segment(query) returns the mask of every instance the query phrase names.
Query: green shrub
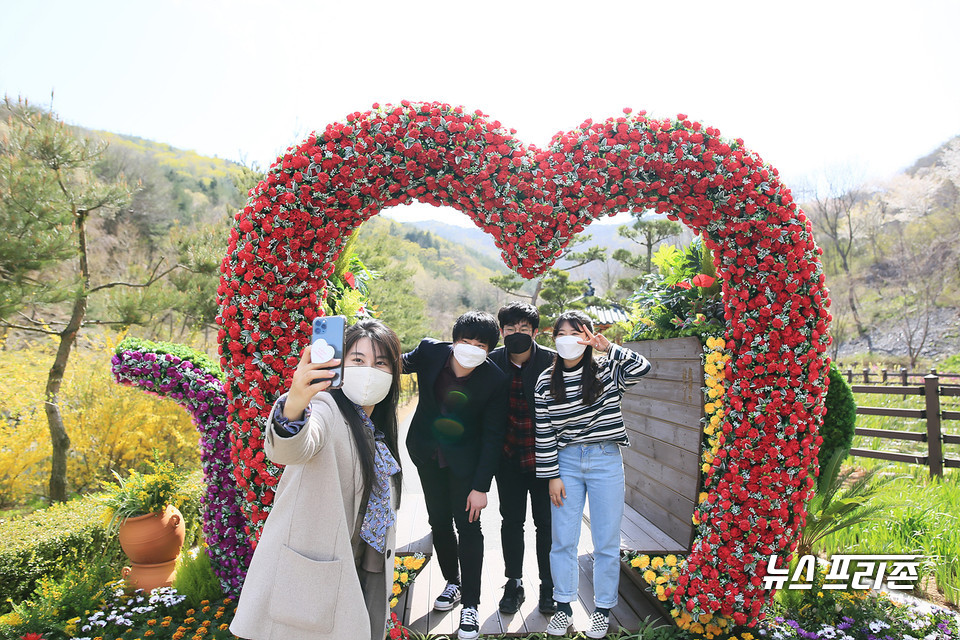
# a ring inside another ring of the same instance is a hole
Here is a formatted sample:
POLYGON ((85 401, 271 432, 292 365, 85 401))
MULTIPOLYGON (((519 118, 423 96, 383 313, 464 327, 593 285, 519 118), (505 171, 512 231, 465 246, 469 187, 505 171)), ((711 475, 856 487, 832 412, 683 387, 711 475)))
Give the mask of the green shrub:
POLYGON ((0 638, 19 638, 26 633, 39 633, 50 639, 71 637, 69 628, 72 621, 92 610, 100 609, 106 592, 106 584, 120 577, 115 564, 102 556, 88 561, 81 561, 67 569, 65 574, 57 579, 42 577, 30 600, 14 605, 12 614, 0 618, 0 638))
MULTIPOLYGON (((820 433, 823 439, 819 454, 820 475, 818 477, 818 486, 824 476, 824 471, 835 451, 842 450, 848 451, 852 445, 856 423, 856 405, 851 388, 835 364, 831 362, 829 373, 829 387, 825 400, 826 411, 820 433)), ((840 458, 846 457, 845 452, 840 458)))
POLYGON ((86 559, 100 556, 117 559, 120 555, 119 544, 107 535, 102 507, 92 495, 65 503, 55 505, 22 518, 0 524, 0 612, 9 611, 11 604, 27 600, 37 587, 41 578, 56 579, 63 577, 68 567, 79 564, 86 559))
MULTIPOLYGON (((0 613, 9 612, 12 605, 29 599, 44 578, 49 581, 61 580, 70 568, 100 558, 122 567, 123 556, 116 537, 108 535, 104 508, 98 495, 89 495, 66 503, 55 505, 24 517, 0 523, 0 613)), ((188 499, 180 508, 186 524, 186 548, 194 547, 201 533, 200 497, 203 489, 201 473, 192 474, 187 484, 188 499)))
POLYGON ((173 585, 177 592, 186 597, 187 604, 192 608, 199 608, 203 600, 214 601, 221 600, 224 596, 219 579, 213 571, 208 553, 204 547, 200 546, 195 549, 182 554, 173 585))
POLYGON ((216 377, 222 381, 226 380, 225 375, 217 362, 203 352, 181 344, 165 342, 156 342, 133 337, 127 337, 118 344, 115 351, 117 355, 122 355, 125 350, 141 351, 162 354, 169 354, 190 362, 205 372, 216 377))

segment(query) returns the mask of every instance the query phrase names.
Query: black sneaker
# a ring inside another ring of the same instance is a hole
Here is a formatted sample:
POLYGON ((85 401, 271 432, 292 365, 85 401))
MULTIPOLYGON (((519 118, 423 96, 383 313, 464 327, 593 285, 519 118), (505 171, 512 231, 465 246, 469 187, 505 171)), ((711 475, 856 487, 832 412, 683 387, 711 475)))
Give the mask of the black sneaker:
POLYGON ((499 611, 505 614, 514 614, 518 612, 521 604, 525 601, 524 589, 522 585, 517 585, 518 581, 514 579, 509 579, 504 588, 504 594, 499 603, 499 611))
POLYGON ((458 633, 458 640, 473 640, 477 638, 479 634, 479 620, 477 608, 472 606, 464 606, 461 611, 460 622, 458 633))
POLYGON ((452 582, 448 582, 445 588, 435 601, 434 605, 434 609, 440 611, 449 611, 461 600, 461 594, 460 585, 452 582))
POLYGON ((557 610, 557 606, 552 595, 552 588, 545 588, 541 585, 538 608, 539 612, 546 615, 553 615, 557 610))

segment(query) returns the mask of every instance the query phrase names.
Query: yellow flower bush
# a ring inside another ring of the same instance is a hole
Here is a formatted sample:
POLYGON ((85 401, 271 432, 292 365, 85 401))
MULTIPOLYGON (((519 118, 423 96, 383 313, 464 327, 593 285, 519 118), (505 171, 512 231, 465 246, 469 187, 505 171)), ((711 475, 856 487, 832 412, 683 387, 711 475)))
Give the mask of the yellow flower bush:
POLYGON ((403 591, 411 585, 427 561, 425 557, 422 553, 414 553, 416 554, 401 557, 396 555, 394 565, 395 565, 393 579, 392 596, 390 602, 391 609, 396 606, 403 591))
MULTIPOLYGON (((66 430, 71 440, 67 471, 68 488, 72 491, 89 491, 111 477, 110 471, 137 467, 150 458, 151 450, 156 448, 187 470, 200 469, 198 435, 189 415, 172 401, 145 394, 142 390, 119 386, 114 381, 109 367, 119 336, 81 347, 70 359, 60 393, 60 408, 66 430)), ((43 408, 46 377, 54 356, 55 344, 49 340, 30 342, 17 349, 0 351, 0 410, 9 418, 0 422, 0 507, 18 504, 34 496, 46 496, 51 450, 46 416, 43 408)))

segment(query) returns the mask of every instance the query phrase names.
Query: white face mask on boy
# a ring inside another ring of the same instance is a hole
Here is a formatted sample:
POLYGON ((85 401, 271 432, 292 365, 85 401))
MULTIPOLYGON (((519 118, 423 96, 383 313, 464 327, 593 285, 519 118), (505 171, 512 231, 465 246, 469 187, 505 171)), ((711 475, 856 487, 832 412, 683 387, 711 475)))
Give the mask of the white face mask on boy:
POLYGON ((376 405, 388 396, 393 380, 393 375, 383 370, 368 366, 349 366, 344 368, 342 390, 345 396, 354 403, 364 407, 376 405))
POLYGON ((480 347, 462 342, 455 345, 453 353, 454 357, 460 365, 466 369, 472 369, 483 363, 487 357, 487 351, 480 347))

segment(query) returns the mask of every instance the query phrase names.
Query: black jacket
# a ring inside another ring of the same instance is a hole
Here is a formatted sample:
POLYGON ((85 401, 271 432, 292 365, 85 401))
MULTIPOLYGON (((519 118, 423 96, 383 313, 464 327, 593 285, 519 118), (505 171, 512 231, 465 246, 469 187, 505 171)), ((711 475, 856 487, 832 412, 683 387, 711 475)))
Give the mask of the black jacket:
MULTIPOLYGON (((530 413, 531 419, 536 423, 534 396, 536 382, 542 372, 552 366, 557 351, 533 342, 533 352, 528 362, 521 370, 524 394, 530 413)), ((489 357, 503 372, 511 372, 514 365, 509 362, 509 354, 505 347, 501 346, 490 353, 489 357)))
POLYGON ((459 477, 471 479, 472 489, 483 492, 489 491, 492 478, 498 467, 506 425, 507 397, 507 375, 488 359, 475 369, 467 380, 465 392, 466 401, 455 413, 441 416, 434 389, 438 375, 452 354, 452 343, 425 338, 414 350, 402 355, 404 373, 418 375, 419 401, 406 438, 406 444, 413 462, 418 465, 429 462, 439 448, 452 472, 459 477))

